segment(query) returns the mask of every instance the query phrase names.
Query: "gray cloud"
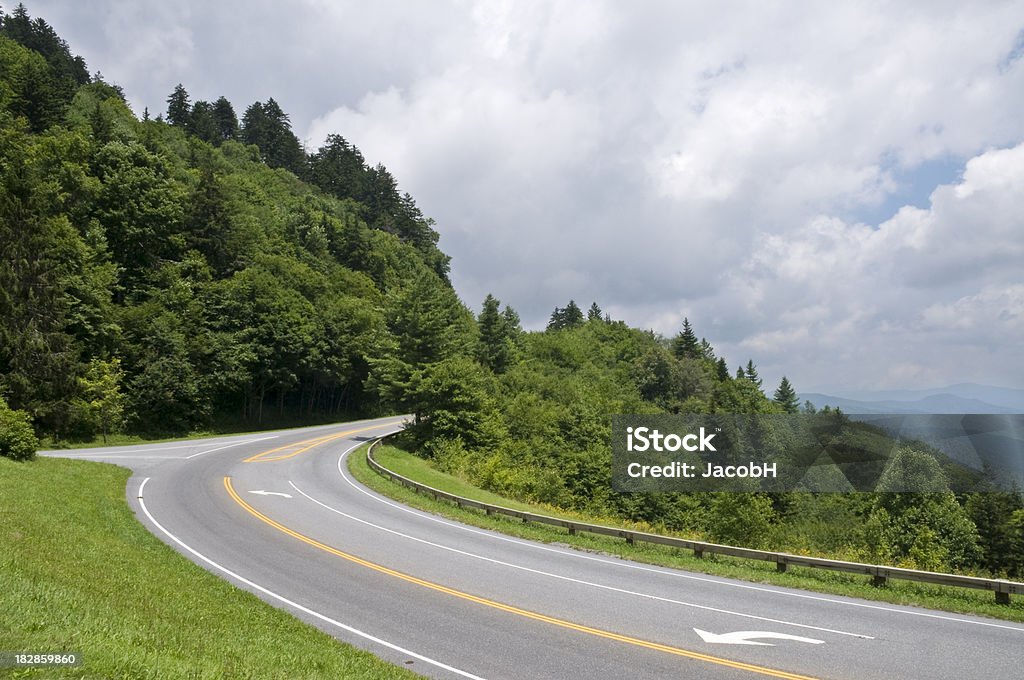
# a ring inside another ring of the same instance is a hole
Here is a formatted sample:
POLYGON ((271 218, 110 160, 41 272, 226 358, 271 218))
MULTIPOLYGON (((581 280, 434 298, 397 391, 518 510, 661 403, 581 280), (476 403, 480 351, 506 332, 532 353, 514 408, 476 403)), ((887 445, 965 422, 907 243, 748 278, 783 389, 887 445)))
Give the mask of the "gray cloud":
POLYGON ((309 0, 303 3, 31 2, 29 10, 46 18, 97 68, 124 86, 135 106, 157 111, 176 82, 183 82, 195 98, 230 97, 237 109, 272 95, 290 112, 296 132, 314 146, 335 131, 359 146, 370 161, 385 163, 438 224, 459 293, 473 307, 490 291, 519 310, 528 325, 541 326, 554 305, 596 300, 616 317, 671 335, 685 314, 735 364, 752 356, 769 382, 786 373, 801 389, 823 383, 914 387, 970 380, 1020 385, 1022 252, 1021 206, 1024 76, 1019 47, 1024 8, 1016 3, 921 3, 784 6, 770 10, 668 3, 352 3, 309 0), (952 159, 963 163, 963 180, 929 189, 931 197, 868 225, 850 217, 885 205, 920 165, 952 159))

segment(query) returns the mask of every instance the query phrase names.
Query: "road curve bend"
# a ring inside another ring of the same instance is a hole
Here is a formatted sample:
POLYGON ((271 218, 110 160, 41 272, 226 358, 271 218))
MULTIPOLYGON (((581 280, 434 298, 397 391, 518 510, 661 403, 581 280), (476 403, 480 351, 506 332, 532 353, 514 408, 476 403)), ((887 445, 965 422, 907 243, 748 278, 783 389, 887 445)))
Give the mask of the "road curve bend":
POLYGON ((1020 678, 1024 664, 1024 625, 755 584, 658 567, 512 538, 410 509, 363 487, 348 474, 344 457, 364 442, 400 429, 403 418, 392 417, 334 425, 183 442, 43 453, 122 464, 134 470, 126 492, 131 506, 147 528, 190 560, 332 635, 427 676, 442 678, 845 678, 861 680, 904 678, 1020 678))

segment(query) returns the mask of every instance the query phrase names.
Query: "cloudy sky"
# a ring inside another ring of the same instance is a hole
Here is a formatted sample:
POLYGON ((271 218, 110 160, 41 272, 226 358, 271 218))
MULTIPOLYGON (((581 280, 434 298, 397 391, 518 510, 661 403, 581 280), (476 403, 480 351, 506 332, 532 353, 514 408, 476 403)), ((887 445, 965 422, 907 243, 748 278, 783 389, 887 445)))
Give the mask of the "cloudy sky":
POLYGON ((802 392, 825 385, 864 388, 933 387, 967 380, 1024 388, 1024 5, 1020 2, 821 3, 415 2, 124 0, 78 2, 31 0, 26 6, 49 21, 95 71, 123 86, 136 112, 161 112, 175 83, 182 82, 195 100, 227 96, 238 110, 273 95, 290 114, 295 133, 313 150, 330 133, 339 133, 358 146, 371 163, 383 162, 437 224, 459 294, 474 309, 489 291, 517 309, 528 327, 541 328, 553 308, 573 299, 585 307, 594 299, 615 318, 671 336, 685 315, 733 366, 752 357, 772 385, 785 372, 802 392))

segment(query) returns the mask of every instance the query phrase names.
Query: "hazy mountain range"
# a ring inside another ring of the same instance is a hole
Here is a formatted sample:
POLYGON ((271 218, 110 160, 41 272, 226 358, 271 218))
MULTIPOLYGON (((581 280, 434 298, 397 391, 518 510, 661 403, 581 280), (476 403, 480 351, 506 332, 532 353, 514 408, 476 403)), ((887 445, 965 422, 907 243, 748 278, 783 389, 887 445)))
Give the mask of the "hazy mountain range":
POLYGON ((945 387, 920 390, 895 390, 875 391, 851 390, 838 387, 827 387, 818 392, 800 393, 800 401, 809 400, 818 408, 825 406, 837 407, 850 414, 936 414, 940 413, 963 414, 987 413, 996 414, 1024 413, 1024 390, 971 383, 962 383, 945 387))

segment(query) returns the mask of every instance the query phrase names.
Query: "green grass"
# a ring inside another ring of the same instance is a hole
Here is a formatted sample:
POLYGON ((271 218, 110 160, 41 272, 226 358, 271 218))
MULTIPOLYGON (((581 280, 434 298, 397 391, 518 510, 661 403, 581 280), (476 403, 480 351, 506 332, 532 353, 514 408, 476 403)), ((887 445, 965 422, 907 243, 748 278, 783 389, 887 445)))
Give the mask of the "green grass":
POLYGON ((79 652, 85 660, 81 667, 64 669, 0 669, 0 678, 194 678, 198 679, 265 678, 413 678, 418 676, 337 640, 194 565, 150 534, 136 519, 124 499, 128 470, 107 464, 46 458, 20 464, 0 457, 0 651, 79 652))
MULTIPOLYGON (((1024 597, 1013 597, 1010 605, 997 605, 991 592, 892 580, 883 587, 871 586, 868 577, 792 566, 786 573, 778 573, 774 564, 722 556, 694 557, 691 551, 644 543, 629 546, 624 540, 582 533, 570 537, 565 530, 457 507, 415 492, 374 472, 366 462, 365 446, 349 456, 349 469, 358 480, 375 490, 408 505, 477 526, 528 539, 564 545, 583 550, 636 561, 754 582, 802 589, 821 593, 856 597, 865 599, 1024 622, 1024 597)), ((432 467, 428 461, 391 446, 380 446, 373 452, 377 461, 394 472, 437 489, 487 503, 554 516, 559 516, 549 508, 505 499, 432 467)), ((561 512, 560 516, 612 526, 634 527, 604 518, 588 518, 561 512)))

